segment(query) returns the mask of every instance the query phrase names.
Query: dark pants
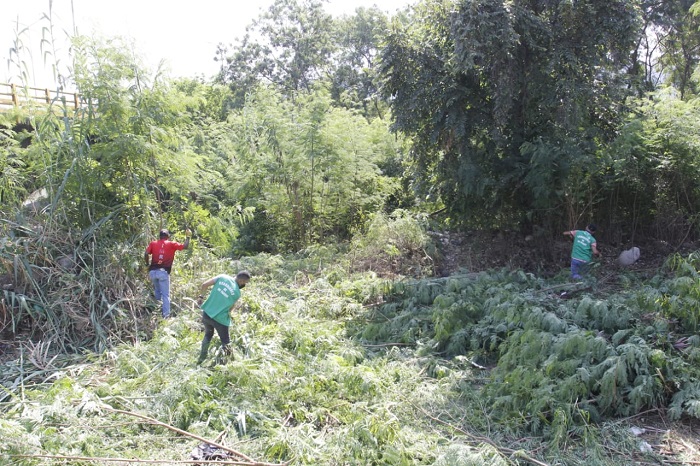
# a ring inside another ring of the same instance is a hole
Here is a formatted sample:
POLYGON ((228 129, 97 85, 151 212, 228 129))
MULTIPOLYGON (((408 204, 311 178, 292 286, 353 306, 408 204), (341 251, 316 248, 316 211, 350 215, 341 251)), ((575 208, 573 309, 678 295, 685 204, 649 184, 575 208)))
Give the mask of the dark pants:
POLYGON ((202 342, 199 360, 202 361, 206 358, 209 345, 213 337, 215 329, 221 340, 222 349, 227 350, 228 345, 230 342, 229 327, 222 324, 212 319, 204 312, 202 314, 202 323, 204 324, 205 330, 204 338, 202 342))

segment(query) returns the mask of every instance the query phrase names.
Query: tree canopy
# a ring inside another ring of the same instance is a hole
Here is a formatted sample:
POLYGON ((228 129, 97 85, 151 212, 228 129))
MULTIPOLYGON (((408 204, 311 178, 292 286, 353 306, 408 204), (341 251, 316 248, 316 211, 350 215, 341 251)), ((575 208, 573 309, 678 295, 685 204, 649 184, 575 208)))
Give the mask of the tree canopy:
POLYGON ((500 214, 519 222, 521 216, 561 208, 570 190, 588 174, 600 169, 595 155, 598 148, 612 137, 628 84, 622 71, 638 33, 639 21, 636 7, 631 1, 589 1, 556 3, 532 1, 503 2, 487 0, 458 2, 424 2, 416 7, 416 21, 406 25, 396 20, 381 56, 385 96, 391 98, 395 128, 416 137, 412 153, 420 190, 440 197, 457 221, 477 226, 500 214))

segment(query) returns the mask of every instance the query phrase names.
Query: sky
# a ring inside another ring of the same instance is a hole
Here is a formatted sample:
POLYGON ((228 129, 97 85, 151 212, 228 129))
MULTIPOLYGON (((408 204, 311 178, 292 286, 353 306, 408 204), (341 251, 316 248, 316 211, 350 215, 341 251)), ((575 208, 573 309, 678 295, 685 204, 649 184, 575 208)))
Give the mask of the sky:
MULTIPOLYGON (((19 37, 26 50, 19 59, 29 67, 30 85, 37 87, 52 87, 54 82, 50 64, 46 67, 40 46, 50 24, 46 17, 51 13, 57 56, 62 57, 60 64, 67 64, 67 37, 75 30, 82 35, 123 36, 133 41, 135 52, 144 59, 148 67, 154 71, 160 62, 164 61, 172 77, 212 77, 220 66, 213 60, 218 43, 230 44, 244 35, 245 27, 272 4, 274 0, 199 0, 186 2, 175 0, 3 0, 0 9, 0 82, 20 83, 17 68, 11 61, 17 62, 17 56, 10 52, 19 37), (17 31, 24 31, 18 36, 17 31)), ((359 7, 376 6, 390 14, 412 3, 412 0, 329 0, 324 9, 334 15, 351 14, 359 7)))

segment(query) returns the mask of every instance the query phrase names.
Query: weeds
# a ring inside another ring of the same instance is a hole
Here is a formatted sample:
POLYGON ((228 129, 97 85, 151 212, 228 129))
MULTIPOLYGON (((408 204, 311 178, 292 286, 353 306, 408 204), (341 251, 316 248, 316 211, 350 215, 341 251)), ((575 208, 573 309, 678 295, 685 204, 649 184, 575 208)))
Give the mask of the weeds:
POLYGON ((81 457, 103 457, 183 460, 198 445, 194 437, 175 434, 163 424, 204 439, 224 438, 224 445, 263 462, 301 464, 621 464, 660 453, 641 453, 632 435, 606 426, 608 421, 659 406, 693 415, 695 391, 693 371, 682 355, 667 352, 668 339, 662 339, 663 324, 647 325, 644 316, 657 304, 639 298, 643 288, 602 299, 591 294, 567 301, 542 291, 553 286, 529 275, 507 271, 418 280, 382 281, 370 273, 352 273, 327 251, 308 252, 292 257, 263 256, 241 259, 240 263, 213 262, 194 256, 176 268, 178 316, 157 326, 150 338, 125 342, 95 357, 93 364, 71 365, 54 358, 48 341, 27 346, 23 367, 51 369, 51 379, 36 377, 42 384, 8 388, 0 434, 9 439, 0 453, 17 464, 61 464, 59 459, 8 456, 42 454, 81 457), (246 266, 255 277, 244 293, 244 306, 232 318, 232 353, 224 362, 212 357, 201 366, 195 364, 202 336, 198 312, 187 297, 207 275, 246 266), (118 410, 145 416, 159 422, 129 422, 118 410), (321 258, 331 264, 328 268, 316 266, 321 258), (603 446, 613 441, 617 454, 603 446))

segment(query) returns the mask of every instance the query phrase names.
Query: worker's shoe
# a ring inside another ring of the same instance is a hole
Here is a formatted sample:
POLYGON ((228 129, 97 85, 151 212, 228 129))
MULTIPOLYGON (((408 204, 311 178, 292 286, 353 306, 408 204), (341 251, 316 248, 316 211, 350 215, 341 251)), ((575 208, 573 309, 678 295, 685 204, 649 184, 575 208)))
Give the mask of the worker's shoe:
POLYGON ((203 363, 207 356, 208 352, 208 348, 211 340, 204 340, 201 347, 200 354, 198 359, 197 364, 199 364, 203 363))

